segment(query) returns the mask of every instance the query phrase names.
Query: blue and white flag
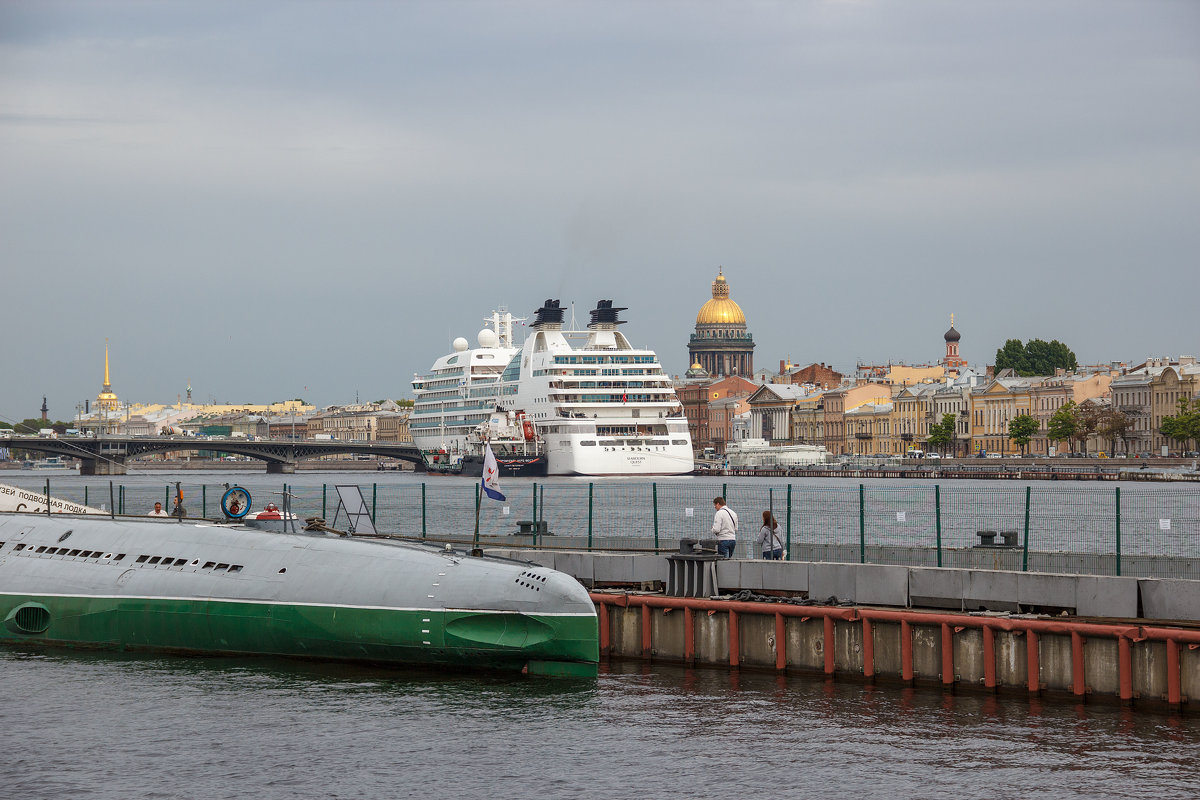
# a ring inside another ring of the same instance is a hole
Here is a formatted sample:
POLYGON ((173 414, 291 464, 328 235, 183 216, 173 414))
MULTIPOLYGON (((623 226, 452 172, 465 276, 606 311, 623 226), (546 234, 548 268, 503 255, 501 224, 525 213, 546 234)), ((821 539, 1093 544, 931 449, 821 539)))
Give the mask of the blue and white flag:
POLYGON ((481 483, 483 491, 489 498, 499 501, 505 501, 507 497, 499 491, 499 475, 498 466, 493 452, 489 443, 485 444, 484 460, 481 483))

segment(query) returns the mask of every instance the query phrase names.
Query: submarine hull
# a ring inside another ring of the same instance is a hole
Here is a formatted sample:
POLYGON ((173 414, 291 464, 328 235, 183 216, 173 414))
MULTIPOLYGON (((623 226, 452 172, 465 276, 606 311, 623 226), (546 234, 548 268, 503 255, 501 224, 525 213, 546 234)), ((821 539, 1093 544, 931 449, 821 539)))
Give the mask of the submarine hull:
POLYGON ((388 540, 331 538, 323 535, 274 533, 236 527, 152 520, 122 521, 0 514, 0 642, 210 654, 251 654, 402 665, 497 669, 568 675, 595 675, 598 658, 597 620, 587 592, 573 578, 546 568, 388 540))

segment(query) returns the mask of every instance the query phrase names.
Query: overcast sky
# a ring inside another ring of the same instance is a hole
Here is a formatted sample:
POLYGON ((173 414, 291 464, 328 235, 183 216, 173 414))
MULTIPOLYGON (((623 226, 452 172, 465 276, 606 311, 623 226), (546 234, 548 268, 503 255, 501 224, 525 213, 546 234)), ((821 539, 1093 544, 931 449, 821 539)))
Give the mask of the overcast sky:
POLYGON ((986 365, 1006 338, 1059 338, 1085 362, 1200 353, 1200 3, 1190 2, 514 2, 4 2, 0 6, 0 320, 0 418, 32 417, 47 394, 52 417, 68 419, 101 389, 104 341, 111 343, 113 387, 124 401, 173 402, 190 378, 196 401, 265 402, 300 396, 319 405, 411 395, 411 379, 462 334, 471 340, 495 306, 528 315, 548 297, 575 303, 580 318, 602 297, 627 307, 625 333, 639 346, 654 348, 673 375, 686 369, 688 336, 720 265, 757 341, 755 364, 933 361, 953 311, 967 359, 986 365))

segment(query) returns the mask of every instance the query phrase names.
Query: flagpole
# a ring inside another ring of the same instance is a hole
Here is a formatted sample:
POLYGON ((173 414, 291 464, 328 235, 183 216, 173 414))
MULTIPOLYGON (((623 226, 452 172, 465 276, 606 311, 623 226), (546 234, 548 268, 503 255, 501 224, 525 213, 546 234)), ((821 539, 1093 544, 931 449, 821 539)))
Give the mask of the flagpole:
POLYGON ((481 499, 481 485, 476 483, 475 488, 476 501, 475 516, 474 542, 479 543, 479 528, 481 499))

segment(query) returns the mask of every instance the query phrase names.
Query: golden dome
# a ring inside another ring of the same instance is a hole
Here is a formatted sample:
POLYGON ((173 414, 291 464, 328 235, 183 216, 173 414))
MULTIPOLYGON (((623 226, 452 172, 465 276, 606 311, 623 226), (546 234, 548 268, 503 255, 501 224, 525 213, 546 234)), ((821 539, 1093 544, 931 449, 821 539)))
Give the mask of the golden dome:
POLYGON ((696 318, 697 325, 746 325, 745 316, 737 303, 729 298, 729 287, 719 268, 719 274, 712 284, 712 299, 705 303, 700 310, 696 318))

